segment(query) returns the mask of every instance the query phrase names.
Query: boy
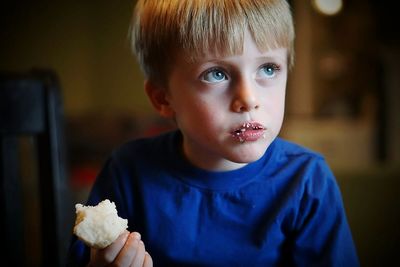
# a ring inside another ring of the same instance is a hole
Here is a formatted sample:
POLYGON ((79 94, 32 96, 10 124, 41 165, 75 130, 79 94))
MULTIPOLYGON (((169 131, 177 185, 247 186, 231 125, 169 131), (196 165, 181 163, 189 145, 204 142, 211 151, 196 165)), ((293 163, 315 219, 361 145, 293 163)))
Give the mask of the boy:
POLYGON ((134 50, 146 77, 145 89, 151 102, 160 115, 174 120, 179 130, 163 134, 157 137, 138 140, 125 144, 113 153, 93 186, 88 203, 94 205, 107 198, 115 202, 120 216, 129 220, 130 233, 124 233, 112 245, 101 251, 86 248, 79 240, 72 243, 71 251, 76 265, 104 266, 108 264, 119 266, 153 266, 180 266, 358 266, 358 261, 343 207, 339 190, 332 174, 321 156, 277 137, 283 120, 285 93, 288 69, 292 65, 294 32, 289 5, 283 0, 138 0, 132 31, 134 50))

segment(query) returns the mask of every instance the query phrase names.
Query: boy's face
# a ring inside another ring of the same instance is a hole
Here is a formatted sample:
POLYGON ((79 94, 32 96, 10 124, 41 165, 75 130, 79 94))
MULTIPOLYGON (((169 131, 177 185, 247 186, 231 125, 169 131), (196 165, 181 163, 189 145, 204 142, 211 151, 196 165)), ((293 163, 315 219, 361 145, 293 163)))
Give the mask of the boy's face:
POLYGON ((166 98, 172 115, 183 134, 183 150, 187 158, 195 165, 204 169, 219 171, 236 169, 261 157, 280 131, 284 114, 285 91, 287 78, 287 50, 283 48, 260 52, 248 32, 245 36, 243 53, 237 55, 224 57, 214 55, 210 53, 192 63, 188 63, 183 55, 177 55, 175 64, 171 70, 169 78, 166 98))

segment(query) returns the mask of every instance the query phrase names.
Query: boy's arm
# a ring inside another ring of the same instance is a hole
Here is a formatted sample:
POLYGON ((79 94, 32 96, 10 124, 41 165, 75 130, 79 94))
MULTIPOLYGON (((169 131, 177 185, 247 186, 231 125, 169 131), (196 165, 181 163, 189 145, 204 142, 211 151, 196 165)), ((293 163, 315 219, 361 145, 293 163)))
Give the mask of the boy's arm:
MULTIPOLYGON (((121 180, 122 175, 121 174, 114 159, 110 158, 106 163, 96 179, 96 180, 92 188, 86 205, 94 206, 104 199, 109 199, 115 203, 118 210, 118 214, 124 218, 129 218, 122 198, 121 187, 123 187, 121 180)), ((98 253, 99 251, 91 249, 74 235, 73 236, 70 245, 68 259, 68 266, 87 266, 88 262, 92 259, 94 253, 98 253)), ((101 253, 98 255, 102 256, 105 255, 101 253)), ((132 224, 132 222, 128 222, 128 224, 132 224)), ((108 258, 110 254, 106 254, 108 258)), ((107 252, 107 250, 102 252, 107 252)))
MULTIPOLYGON (((117 193, 114 185, 113 178, 116 172, 114 164, 110 158, 106 163, 97 177, 94 183, 92 188, 86 205, 96 206, 100 201, 105 199, 109 199, 115 202, 118 210, 118 214, 120 214, 121 205, 115 200, 115 196, 119 194, 117 193)), ((90 248, 86 245, 74 235, 73 235, 71 231, 72 236, 68 253, 67 266, 82 267, 87 265, 90 259, 90 248)))
POLYGON ((339 188, 332 173, 324 161, 321 160, 317 166, 315 172, 305 186, 304 193, 301 200, 299 213, 296 222, 296 228, 294 240, 291 246, 292 261, 295 266, 344 266, 348 267, 359 266, 357 255, 346 216, 339 188))

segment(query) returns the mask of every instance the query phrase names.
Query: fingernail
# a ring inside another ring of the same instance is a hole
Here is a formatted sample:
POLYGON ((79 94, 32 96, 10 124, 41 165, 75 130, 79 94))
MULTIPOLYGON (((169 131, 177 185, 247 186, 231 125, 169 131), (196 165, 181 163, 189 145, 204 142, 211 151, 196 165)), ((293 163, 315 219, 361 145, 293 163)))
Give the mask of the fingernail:
POLYGON ((141 239, 141 235, 137 232, 135 232, 131 234, 133 235, 135 239, 140 240, 141 239))

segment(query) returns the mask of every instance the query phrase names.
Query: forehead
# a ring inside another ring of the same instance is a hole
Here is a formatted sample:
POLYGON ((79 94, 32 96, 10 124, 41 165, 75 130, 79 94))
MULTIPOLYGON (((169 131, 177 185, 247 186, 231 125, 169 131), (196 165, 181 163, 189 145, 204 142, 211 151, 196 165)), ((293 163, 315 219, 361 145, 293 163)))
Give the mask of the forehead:
POLYGON ((177 63, 179 62, 187 64, 193 64, 205 62, 232 61, 245 61, 272 60, 279 61, 280 64, 287 64, 287 59, 288 49, 283 47, 273 48, 270 49, 266 48, 261 50, 247 30, 242 43, 242 49, 238 51, 234 52, 228 50, 218 49, 208 49, 199 53, 196 55, 194 55, 188 51, 184 51, 181 53, 177 53, 176 58, 177 63))

